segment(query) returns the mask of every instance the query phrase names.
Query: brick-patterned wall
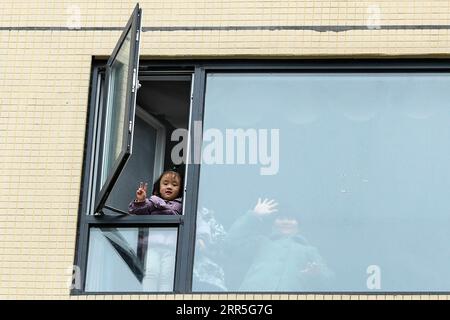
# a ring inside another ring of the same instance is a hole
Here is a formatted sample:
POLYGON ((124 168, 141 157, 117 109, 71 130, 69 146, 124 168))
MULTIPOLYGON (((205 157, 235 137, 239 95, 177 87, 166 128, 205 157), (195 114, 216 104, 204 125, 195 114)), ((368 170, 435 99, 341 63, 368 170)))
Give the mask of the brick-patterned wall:
MULTIPOLYGON (((68 281, 74 254, 91 62, 92 56, 109 56, 121 32, 116 28, 124 26, 136 3, 130 0, 41 0, 33 1, 1 0, 0 6, 0 298, 69 298, 68 281)), ((250 58, 367 57, 449 56, 450 1, 401 0, 363 1, 335 0, 331 1, 213 0, 192 1, 180 0, 142 0, 144 30, 141 53, 143 58, 227 58, 246 57, 250 58)), ((92 296, 74 297, 86 299, 190 299, 194 298, 263 299, 415 299, 431 298, 448 299, 443 295, 390 296, 254 295, 193 295, 92 296)))

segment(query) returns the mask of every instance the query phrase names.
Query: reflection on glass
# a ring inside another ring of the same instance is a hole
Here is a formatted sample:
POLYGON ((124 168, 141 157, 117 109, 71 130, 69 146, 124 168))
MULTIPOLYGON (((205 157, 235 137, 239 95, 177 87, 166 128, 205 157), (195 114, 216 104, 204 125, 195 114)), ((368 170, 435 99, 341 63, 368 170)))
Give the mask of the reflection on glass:
POLYGON ((127 87, 129 66, 130 42, 131 33, 128 33, 111 67, 111 71, 109 81, 109 86, 106 110, 106 117, 105 126, 103 161, 101 185, 103 185, 105 181, 112 169, 114 164, 121 152, 123 140, 126 102, 127 87))
POLYGON ((450 187, 450 76, 446 74, 385 74, 208 74, 206 87, 204 128, 205 136, 214 134, 216 143, 212 146, 211 139, 203 141, 203 151, 214 150, 215 155, 224 154, 222 163, 204 160, 200 174, 196 253, 194 263, 193 291, 200 291, 421 291, 450 291, 450 236, 448 215, 450 208, 447 193, 450 187), (260 150, 271 150, 270 140, 261 140, 261 131, 279 129, 279 170, 272 175, 261 175, 260 167, 264 167, 260 150), (258 150, 251 163, 228 162, 227 152, 238 152, 239 142, 227 140, 226 130, 234 130, 239 128, 253 134, 257 149, 248 138, 245 142, 245 158, 249 159, 253 150, 258 150), (258 204, 266 207, 262 214, 257 210, 258 204), (211 213, 205 217, 201 210, 211 213))
POLYGON ((115 291, 134 292, 168 292, 173 291, 177 232, 177 228, 92 228, 90 232, 86 286, 86 292, 111 292, 115 291))
POLYGON ((215 218, 215 213, 207 208, 203 207, 198 211, 197 216, 196 241, 195 262, 193 272, 193 287, 199 291, 226 291, 225 276, 223 266, 222 268, 224 255, 223 245, 226 238, 227 234, 223 227, 215 218))

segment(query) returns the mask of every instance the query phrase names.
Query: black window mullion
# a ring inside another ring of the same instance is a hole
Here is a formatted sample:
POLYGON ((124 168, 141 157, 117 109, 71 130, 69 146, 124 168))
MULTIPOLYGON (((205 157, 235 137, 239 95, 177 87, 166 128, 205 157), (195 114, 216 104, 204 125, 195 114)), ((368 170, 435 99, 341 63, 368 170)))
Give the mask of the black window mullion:
POLYGON ((196 122, 203 120, 203 113, 205 86, 205 72, 202 67, 196 66, 194 73, 191 112, 191 117, 189 127, 190 145, 187 163, 188 163, 188 168, 186 180, 185 207, 183 210, 185 219, 180 226, 177 247, 177 255, 175 273, 175 282, 174 291, 177 293, 188 293, 192 291, 192 279, 195 247, 197 206, 200 166, 194 159, 199 159, 202 138, 201 133, 194 130, 196 122))
POLYGON ((105 215, 101 216, 86 216, 85 223, 91 226, 95 226, 99 225, 103 226, 107 226, 107 225, 119 227, 146 226, 172 226, 177 227, 178 225, 183 223, 184 217, 185 216, 177 215, 119 215, 115 216, 111 215, 105 215))

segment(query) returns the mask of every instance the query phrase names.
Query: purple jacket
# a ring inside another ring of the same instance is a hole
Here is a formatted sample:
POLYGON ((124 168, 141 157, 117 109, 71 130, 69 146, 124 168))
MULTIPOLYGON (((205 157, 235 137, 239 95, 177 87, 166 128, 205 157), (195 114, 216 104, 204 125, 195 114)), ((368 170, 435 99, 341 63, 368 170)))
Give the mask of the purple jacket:
POLYGON ((154 195, 149 198, 146 198, 145 201, 141 202, 132 201, 129 205, 128 210, 129 214, 142 215, 182 215, 182 198, 178 198, 171 201, 167 201, 157 196, 154 195))

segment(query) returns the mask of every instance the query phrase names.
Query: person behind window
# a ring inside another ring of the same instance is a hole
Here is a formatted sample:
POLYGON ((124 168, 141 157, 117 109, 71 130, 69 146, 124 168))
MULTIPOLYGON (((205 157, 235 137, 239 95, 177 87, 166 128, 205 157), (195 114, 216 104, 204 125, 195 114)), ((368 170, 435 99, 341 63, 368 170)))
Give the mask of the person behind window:
POLYGON ((196 244, 194 269, 193 270, 193 279, 195 290, 202 291, 227 291, 225 284, 225 275, 222 266, 224 257, 222 248, 224 240, 226 237, 226 232, 224 228, 215 218, 214 211, 203 206, 197 213, 196 244))
POLYGON ((229 289, 243 291, 285 291, 322 290, 327 288, 334 273, 327 266, 316 248, 310 244, 300 233, 297 217, 290 212, 273 214, 277 211, 275 200, 259 200, 254 209, 239 217, 230 228, 227 238, 228 253, 231 258, 226 272, 228 280, 229 289))
POLYGON ((177 171, 169 170, 163 173, 154 185, 151 198, 147 198, 147 183, 141 182, 136 192, 136 199, 129 204, 128 212, 131 214, 142 215, 182 215, 182 197, 180 197, 180 191, 182 187, 182 177, 177 171))
MULTIPOLYGON (((148 236, 144 241, 148 243, 145 267, 145 273, 143 281, 143 290, 151 292, 169 292, 173 290, 173 283, 175 256, 175 250, 177 238, 177 234, 170 232, 151 230, 148 236)), ((136 192, 136 199, 129 204, 129 213, 139 215, 182 215, 182 198, 180 196, 183 179, 179 173, 172 170, 168 170, 163 173, 153 186, 152 196, 147 199, 147 183, 141 182, 136 192)))

